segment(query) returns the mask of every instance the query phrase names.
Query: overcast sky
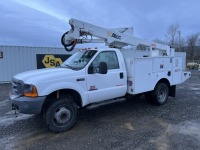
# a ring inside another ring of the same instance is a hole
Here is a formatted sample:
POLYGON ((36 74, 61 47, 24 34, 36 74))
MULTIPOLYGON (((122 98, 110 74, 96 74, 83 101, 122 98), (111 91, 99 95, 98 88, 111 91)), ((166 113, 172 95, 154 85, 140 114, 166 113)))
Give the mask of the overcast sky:
POLYGON ((69 18, 75 18, 81 20, 100 26, 108 28, 125 27, 134 27, 134 36, 149 40, 153 40, 157 38, 165 40, 166 31, 169 25, 178 23, 180 27, 182 38, 194 33, 200 32, 200 0, 124 0, 0 0, 0 45, 32 46, 62 47, 60 43, 60 38, 62 34, 70 29, 68 22, 69 18))

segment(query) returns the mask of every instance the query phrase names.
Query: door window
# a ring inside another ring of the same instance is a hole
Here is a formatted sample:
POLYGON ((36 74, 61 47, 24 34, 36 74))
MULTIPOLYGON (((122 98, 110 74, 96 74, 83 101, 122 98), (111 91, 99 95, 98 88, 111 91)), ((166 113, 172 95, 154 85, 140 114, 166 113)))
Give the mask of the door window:
POLYGON ((107 52, 102 52, 99 54, 98 55, 94 60, 92 64, 93 64, 93 67, 98 67, 100 62, 106 62, 107 64, 108 69, 119 69, 119 65, 116 53, 113 51, 105 51, 107 52))

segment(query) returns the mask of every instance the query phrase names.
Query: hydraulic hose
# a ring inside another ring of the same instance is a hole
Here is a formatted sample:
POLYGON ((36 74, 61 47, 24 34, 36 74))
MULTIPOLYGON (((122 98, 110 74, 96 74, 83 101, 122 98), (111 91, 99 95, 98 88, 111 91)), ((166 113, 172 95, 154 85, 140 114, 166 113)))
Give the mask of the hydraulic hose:
POLYGON ((68 44, 65 44, 65 35, 68 34, 69 31, 68 31, 62 35, 61 40, 61 44, 64 46, 65 50, 69 52, 72 51, 77 43, 77 39, 76 39, 72 41, 68 44))

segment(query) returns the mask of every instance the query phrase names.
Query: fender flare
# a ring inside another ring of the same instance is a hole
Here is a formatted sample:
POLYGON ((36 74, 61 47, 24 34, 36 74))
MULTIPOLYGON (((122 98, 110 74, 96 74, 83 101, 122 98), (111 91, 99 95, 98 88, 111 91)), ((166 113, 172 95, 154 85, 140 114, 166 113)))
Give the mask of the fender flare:
POLYGON ((87 90, 85 90, 80 86, 74 83, 65 82, 61 83, 60 82, 58 83, 52 84, 49 86, 45 88, 43 87, 42 89, 42 87, 37 91, 41 91, 37 94, 40 96, 46 96, 56 91, 64 89, 70 89, 76 91, 78 93, 79 93, 80 96, 82 100, 82 107, 88 104, 89 104, 88 95, 88 94, 87 90))

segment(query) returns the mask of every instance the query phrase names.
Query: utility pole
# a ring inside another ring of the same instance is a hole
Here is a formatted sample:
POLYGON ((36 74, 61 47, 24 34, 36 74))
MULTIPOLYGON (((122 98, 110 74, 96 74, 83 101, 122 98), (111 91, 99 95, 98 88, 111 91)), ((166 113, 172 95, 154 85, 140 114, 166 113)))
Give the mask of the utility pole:
POLYGON ((179 35, 179 53, 180 51, 180 43, 181 35, 181 31, 177 31, 177 32, 179 35))

